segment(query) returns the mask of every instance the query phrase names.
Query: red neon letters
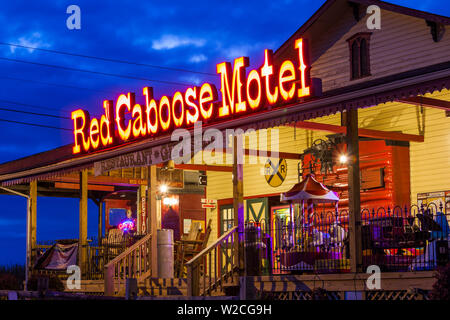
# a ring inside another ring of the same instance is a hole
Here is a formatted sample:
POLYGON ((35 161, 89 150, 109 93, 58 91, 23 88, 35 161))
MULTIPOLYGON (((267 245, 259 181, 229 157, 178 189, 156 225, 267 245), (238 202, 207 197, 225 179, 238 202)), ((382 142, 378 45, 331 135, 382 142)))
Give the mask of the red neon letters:
POLYGON ((184 93, 177 91, 172 97, 162 96, 159 100, 155 100, 152 87, 143 87, 143 94, 146 102, 142 104, 136 103, 134 93, 120 94, 114 108, 111 99, 103 102, 104 113, 99 120, 95 118, 90 119, 89 112, 79 109, 72 112, 74 140, 73 153, 75 154, 87 152, 115 145, 127 141, 167 133, 177 128, 190 127, 198 121, 217 122, 231 116, 256 112, 263 107, 280 105, 293 102, 300 98, 311 95, 307 46, 305 40, 297 39, 294 46, 298 53, 296 62, 285 60, 275 64, 272 50, 264 50, 264 63, 260 69, 251 70, 246 77, 246 69, 249 65, 249 60, 246 56, 235 59, 233 67, 230 62, 224 62, 217 65, 217 72, 220 76, 220 91, 222 101, 218 101, 218 91, 213 84, 205 83, 200 87, 187 88, 184 93))

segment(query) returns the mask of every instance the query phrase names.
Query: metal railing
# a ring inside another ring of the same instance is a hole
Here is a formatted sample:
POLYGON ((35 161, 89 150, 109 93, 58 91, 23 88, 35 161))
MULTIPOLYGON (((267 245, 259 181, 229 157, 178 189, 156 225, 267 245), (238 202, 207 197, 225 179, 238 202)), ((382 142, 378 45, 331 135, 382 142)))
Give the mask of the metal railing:
POLYGON ((239 250, 238 245, 239 245, 237 227, 234 227, 220 237, 212 244, 198 254, 186 264, 187 270, 187 292, 188 296, 204 296, 218 294, 224 290, 224 284, 233 283, 233 278, 237 271, 238 265, 236 250, 239 250))
MULTIPOLYGON (((298 274, 307 273, 337 273, 350 272, 349 238, 348 231, 348 212, 344 211, 338 212, 310 212, 310 217, 305 219, 304 215, 276 217, 268 224, 265 220, 246 222, 244 237, 247 275, 298 274)), ((433 270, 449 262, 450 231, 448 225, 450 218, 450 213, 446 214, 443 206, 430 205, 426 206, 397 207, 393 208, 365 209, 361 211, 362 268, 366 270, 369 265, 378 265, 382 271, 400 272, 405 271, 433 270)))
POLYGON ((104 270, 105 274, 104 279, 105 295, 112 296, 123 291, 126 279, 131 278, 135 278, 139 281, 150 276, 151 276, 151 241, 152 235, 148 234, 142 238, 106 264, 104 270))

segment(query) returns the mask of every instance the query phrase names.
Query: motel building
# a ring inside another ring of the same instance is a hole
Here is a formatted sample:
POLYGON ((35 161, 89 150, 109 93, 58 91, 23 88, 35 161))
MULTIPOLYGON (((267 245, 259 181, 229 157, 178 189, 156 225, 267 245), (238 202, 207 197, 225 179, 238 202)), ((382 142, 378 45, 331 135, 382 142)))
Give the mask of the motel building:
POLYGON ((106 97, 95 115, 74 107, 72 114, 74 136, 68 145, 0 165, 0 193, 27 197, 27 279, 55 276, 67 280, 69 265, 78 265, 81 273, 81 289, 66 287, 66 291, 121 296, 134 291, 139 297, 170 296, 232 296, 244 299, 311 299, 318 289, 330 299, 347 299, 353 291, 358 299, 427 299, 437 267, 449 263, 450 170, 450 18, 378 1, 362 0, 329 0, 277 49, 260 51, 265 63, 252 71, 247 56, 217 65, 218 82, 185 89, 170 96, 147 87, 106 97), (35 236, 40 221, 37 203, 41 197, 79 198, 79 238, 44 243, 35 236), (98 215, 98 235, 92 238, 87 235, 87 215, 98 215), (381 271, 381 282, 365 281, 376 271, 381 271), (90 200, 97 204, 98 212, 87 212, 90 200))

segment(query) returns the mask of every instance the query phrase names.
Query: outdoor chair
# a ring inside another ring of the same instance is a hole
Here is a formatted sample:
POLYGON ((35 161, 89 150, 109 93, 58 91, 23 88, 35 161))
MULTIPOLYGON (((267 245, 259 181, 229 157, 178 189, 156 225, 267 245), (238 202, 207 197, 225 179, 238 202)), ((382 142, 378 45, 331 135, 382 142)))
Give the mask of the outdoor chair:
MULTIPOLYGON (((200 232, 198 232, 195 239, 183 239, 175 242, 175 277, 181 278, 185 273, 185 264, 203 250, 207 247, 207 245, 211 231, 211 226, 212 220, 210 219, 207 227, 204 234, 200 232)), ((193 232, 196 233, 195 230, 195 225, 193 232)))

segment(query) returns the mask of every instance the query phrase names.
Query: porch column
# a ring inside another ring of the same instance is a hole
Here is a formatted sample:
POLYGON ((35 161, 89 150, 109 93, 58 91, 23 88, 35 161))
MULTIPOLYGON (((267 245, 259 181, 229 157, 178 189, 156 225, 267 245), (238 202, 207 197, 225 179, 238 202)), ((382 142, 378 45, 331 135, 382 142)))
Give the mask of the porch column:
POLYGON ((151 267, 152 277, 156 277, 158 268, 157 253, 157 219, 156 196, 157 185, 156 180, 156 166, 154 165, 148 167, 148 172, 147 181, 148 185, 147 192, 147 220, 148 218, 147 228, 148 232, 152 234, 151 241, 151 252, 152 258, 151 267))
POLYGON ((30 275, 32 267, 35 261, 35 258, 37 254, 37 235, 36 237, 37 229, 37 180, 35 180, 30 182, 30 192, 28 200, 27 225, 27 271, 27 275, 30 275))
POLYGON ((239 246, 239 242, 241 242, 244 238, 244 211, 243 188, 243 156, 242 137, 240 140, 237 136, 233 136, 233 199, 234 221, 234 225, 238 227, 238 237, 235 242, 234 245, 235 262, 238 263, 239 269, 241 272, 245 270, 244 265, 244 259, 242 250, 243 246, 239 246))
POLYGON ((346 111, 345 122, 346 120, 347 133, 346 140, 347 138, 348 167, 348 182, 349 204, 349 218, 350 262, 351 272, 361 272, 362 264, 362 248, 361 225, 360 191, 360 176, 359 153, 358 119, 358 109, 350 109, 346 111))
POLYGON ((101 241, 101 240, 103 236, 103 203, 101 199, 99 199, 98 202, 98 239, 100 245, 101 241))
POLYGON ((83 169, 80 173, 80 190, 79 213, 79 245, 78 260, 81 271, 82 276, 85 277, 87 272, 87 261, 88 257, 87 238, 87 221, 88 189, 88 173, 87 169, 83 169))
POLYGON ((138 211, 137 220, 137 228, 138 234, 146 234, 148 229, 147 226, 147 203, 146 190, 147 186, 145 185, 140 185, 138 189, 138 195, 137 204, 138 208, 137 213, 138 211))

